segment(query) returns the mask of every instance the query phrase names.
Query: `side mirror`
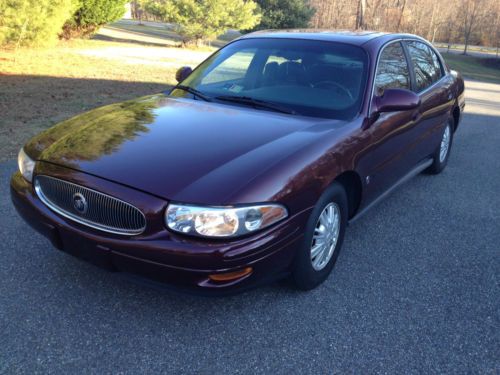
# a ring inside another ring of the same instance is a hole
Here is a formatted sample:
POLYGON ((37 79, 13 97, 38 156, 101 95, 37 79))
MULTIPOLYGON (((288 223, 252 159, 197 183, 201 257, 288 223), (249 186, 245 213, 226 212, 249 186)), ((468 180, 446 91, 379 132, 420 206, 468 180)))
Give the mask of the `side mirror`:
POLYGON ((384 90, 383 96, 378 96, 373 99, 373 113, 391 112, 400 111, 410 110, 415 109, 419 107, 421 103, 420 97, 412 91, 405 89, 398 89, 394 88, 384 90))
POLYGON ((187 66, 183 66, 177 70, 175 77, 178 83, 179 83, 186 79, 192 72, 193 71, 191 67, 187 66))

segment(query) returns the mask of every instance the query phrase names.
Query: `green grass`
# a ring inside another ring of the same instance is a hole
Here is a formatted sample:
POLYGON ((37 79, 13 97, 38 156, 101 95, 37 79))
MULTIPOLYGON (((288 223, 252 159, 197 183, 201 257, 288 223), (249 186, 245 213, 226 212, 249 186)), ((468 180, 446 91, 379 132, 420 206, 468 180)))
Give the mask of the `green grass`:
POLYGON ((485 82, 500 83, 500 60, 493 58, 481 58, 448 53, 444 53, 443 56, 445 60, 451 68, 458 71, 466 78, 485 82))

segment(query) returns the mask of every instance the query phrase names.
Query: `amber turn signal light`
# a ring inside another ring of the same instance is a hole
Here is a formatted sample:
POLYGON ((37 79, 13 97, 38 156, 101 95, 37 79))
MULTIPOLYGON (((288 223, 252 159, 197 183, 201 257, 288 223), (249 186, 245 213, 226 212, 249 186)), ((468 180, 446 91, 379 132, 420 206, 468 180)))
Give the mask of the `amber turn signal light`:
POLYGON ((214 274, 208 276, 210 280, 219 282, 232 281, 243 277, 249 275, 253 271, 252 267, 247 267, 243 269, 236 271, 224 273, 214 274))

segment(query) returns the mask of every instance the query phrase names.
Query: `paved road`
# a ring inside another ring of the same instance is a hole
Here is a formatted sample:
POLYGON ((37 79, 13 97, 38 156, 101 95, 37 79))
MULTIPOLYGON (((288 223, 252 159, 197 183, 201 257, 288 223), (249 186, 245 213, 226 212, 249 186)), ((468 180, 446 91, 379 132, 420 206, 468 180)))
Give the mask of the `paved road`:
POLYGON ((53 249, 46 240, 28 228, 15 213, 8 196, 8 176, 15 168, 14 162, 0 164, 0 373, 33 372, 74 373, 154 373, 160 370, 172 373, 280 373, 321 374, 341 372, 360 373, 500 373, 500 163, 500 86, 469 83, 470 106, 457 135, 448 169, 440 176, 418 176, 349 228, 344 249, 333 273, 324 285, 308 293, 294 291, 284 282, 228 298, 204 298, 151 289, 90 266, 53 249))
MULTIPOLYGON (((480 58, 496 58, 496 52, 495 50, 487 51, 468 50, 467 55, 480 58)), ((446 48, 439 47, 437 48, 440 53, 449 53, 459 55, 463 54, 463 48, 457 49, 451 49, 449 50, 446 48)))

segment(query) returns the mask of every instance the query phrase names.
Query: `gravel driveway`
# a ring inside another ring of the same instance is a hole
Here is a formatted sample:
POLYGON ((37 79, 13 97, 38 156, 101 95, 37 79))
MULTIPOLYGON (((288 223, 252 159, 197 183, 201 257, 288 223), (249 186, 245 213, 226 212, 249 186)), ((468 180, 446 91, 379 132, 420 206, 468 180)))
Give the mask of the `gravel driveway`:
POLYGON ((293 290, 285 281, 229 298, 195 297, 152 288, 86 264, 52 248, 47 240, 31 230, 16 214, 10 202, 8 187, 9 176, 16 168, 14 160, 0 165, 0 373, 156 373, 160 371, 174 374, 257 373, 315 374, 338 373, 500 373, 500 85, 467 82, 469 101, 464 120, 457 132, 448 168, 439 176, 420 175, 403 186, 373 210, 347 229, 345 246, 331 277, 318 289, 306 293, 293 290))

